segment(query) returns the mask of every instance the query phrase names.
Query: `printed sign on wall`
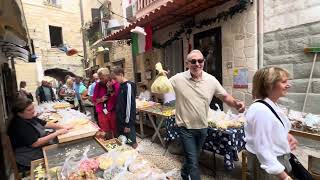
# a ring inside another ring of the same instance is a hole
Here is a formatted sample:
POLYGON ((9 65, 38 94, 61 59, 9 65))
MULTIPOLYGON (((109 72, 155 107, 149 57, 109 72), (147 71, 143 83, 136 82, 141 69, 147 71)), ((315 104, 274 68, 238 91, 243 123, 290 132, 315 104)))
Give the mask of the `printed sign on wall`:
POLYGON ((248 88, 248 68, 244 68, 238 69, 240 68, 234 68, 233 73, 233 87, 236 88, 248 88))

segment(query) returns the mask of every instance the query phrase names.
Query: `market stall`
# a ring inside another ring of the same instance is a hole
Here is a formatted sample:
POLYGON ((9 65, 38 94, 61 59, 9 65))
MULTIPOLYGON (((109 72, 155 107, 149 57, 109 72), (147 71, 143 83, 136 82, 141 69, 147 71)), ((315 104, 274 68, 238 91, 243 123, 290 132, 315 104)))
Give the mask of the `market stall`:
POLYGON ((60 143, 43 147, 44 158, 32 162, 31 173, 33 179, 100 179, 143 179, 169 179, 168 175, 151 163, 145 160, 137 151, 126 145, 123 138, 107 140, 95 135, 99 129, 87 116, 80 112, 72 109, 64 102, 49 102, 38 105, 36 109, 38 117, 50 122, 55 122, 64 125, 69 125, 74 128, 67 133, 58 137, 60 143))
MULTIPOLYGON (((224 156, 224 164, 226 169, 230 170, 235 167, 234 162, 239 160, 238 153, 245 148, 244 136, 244 132, 243 125, 245 120, 243 115, 236 115, 229 112, 227 114, 219 110, 217 111, 210 110, 208 119, 209 123, 208 134, 206 141, 202 149, 212 152, 214 156, 217 154, 224 156)), ((140 123, 147 115, 155 131, 152 137, 152 142, 157 137, 159 138, 162 145, 166 147, 165 141, 170 141, 175 140, 179 138, 179 129, 175 123, 175 109, 172 107, 168 107, 157 104, 145 103, 145 107, 137 107, 138 111, 143 115, 140 115, 140 123), (163 126, 163 122, 165 125, 166 132, 164 137, 161 135, 160 130, 163 126), (159 122, 156 126, 156 119, 159 122)), ((139 103, 140 105, 143 103, 139 103)))
POLYGON ((137 122, 139 125, 140 134, 138 131, 137 134, 140 138, 145 138, 146 136, 144 130, 144 123, 146 122, 145 115, 143 112, 144 109, 152 107, 156 105, 160 105, 160 104, 155 102, 149 101, 144 101, 137 99, 136 100, 136 105, 137 113, 139 116, 139 118, 137 118, 137 122))
POLYGON ((54 102, 48 102, 40 104, 36 107, 36 111, 38 115, 38 118, 42 119, 49 122, 54 122, 62 125, 71 126, 72 128, 68 133, 58 136, 59 143, 61 143, 92 136, 94 136, 99 129, 97 125, 91 121, 90 117, 89 117, 77 110, 71 109, 71 104, 63 101, 58 101, 54 102))
POLYGON ((288 117, 292 124, 292 128, 290 132, 291 134, 313 140, 320 141, 320 115, 316 115, 309 113, 305 113, 297 111, 292 110, 288 111, 286 110, 288 117))
POLYGON ((44 155, 44 159, 37 160, 32 162, 31 172, 33 179, 39 179, 43 178, 52 179, 78 179, 76 180, 85 179, 124 179, 128 180, 145 179, 170 179, 170 173, 165 173, 150 162, 145 160, 137 151, 128 146, 121 143, 119 144, 120 140, 114 139, 103 141, 93 137, 89 138, 86 138, 66 143, 48 146, 43 148, 44 155), (117 143, 117 147, 113 145, 117 143))
MULTIPOLYGON (((245 148, 245 143, 244 139, 245 135, 244 132, 243 125, 233 127, 229 126, 221 128, 220 126, 218 127, 215 125, 209 125, 208 131, 208 135, 204 144, 203 149, 213 153, 215 159, 215 154, 223 155, 224 159, 224 165, 226 170, 231 170, 235 167, 234 162, 239 160, 238 153, 245 148)), ((167 134, 166 132, 165 140, 168 141, 174 140, 179 138, 179 128, 176 126, 174 117, 172 117, 167 119, 165 125, 167 134)), ((216 168, 214 162, 214 170, 216 168)))
POLYGON ((147 115, 155 131, 152 137, 152 141, 154 141, 156 137, 158 137, 163 147, 166 147, 164 140, 160 132, 160 130, 163 126, 163 122, 167 120, 168 118, 173 117, 175 113, 175 109, 172 107, 165 106, 159 105, 155 105, 147 108, 141 109, 139 111, 142 115, 141 122, 146 116, 144 115, 147 115), (156 122, 158 119, 159 123, 157 125, 156 122))

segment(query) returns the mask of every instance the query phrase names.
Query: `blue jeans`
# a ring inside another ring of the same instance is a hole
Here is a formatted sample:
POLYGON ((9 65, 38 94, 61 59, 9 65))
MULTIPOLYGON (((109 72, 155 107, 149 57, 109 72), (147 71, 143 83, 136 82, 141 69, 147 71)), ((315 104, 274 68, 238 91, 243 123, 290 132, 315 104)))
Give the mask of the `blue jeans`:
POLYGON ((188 129, 184 127, 180 127, 180 138, 182 142, 183 146, 185 159, 184 158, 184 163, 181 170, 181 176, 183 180, 189 180, 189 175, 191 179, 192 180, 200 180, 199 161, 200 153, 203 145, 207 136, 207 128, 201 129, 188 129))

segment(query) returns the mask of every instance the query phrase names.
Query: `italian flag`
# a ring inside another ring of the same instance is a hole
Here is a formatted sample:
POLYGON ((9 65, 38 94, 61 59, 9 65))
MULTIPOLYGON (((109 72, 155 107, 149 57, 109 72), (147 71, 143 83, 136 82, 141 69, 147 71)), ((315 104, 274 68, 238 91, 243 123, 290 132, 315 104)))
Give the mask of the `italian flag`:
POLYGON ((134 56, 138 56, 137 55, 145 52, 151 49, 152 49, 152 29, 151 25, 147 25, 143 30, 146 32, 132 31, 132 52, 134 56))

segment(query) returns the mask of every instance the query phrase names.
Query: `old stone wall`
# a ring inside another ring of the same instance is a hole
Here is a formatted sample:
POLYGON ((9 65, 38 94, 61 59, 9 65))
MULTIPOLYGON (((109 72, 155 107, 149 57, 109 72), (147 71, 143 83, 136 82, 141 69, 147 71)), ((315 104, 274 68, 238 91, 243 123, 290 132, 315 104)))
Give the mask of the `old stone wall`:
MULTIPOLYGON (((281 30, 270 32, 264 34, 264 66, 273 65, 282 67, 288 70, 292 77, 292 87, 289 94, 286 99, 283 100, 283 104, 289 108, 301 111, 303 104, 311 70, 314 53, 304 53, 304 47, 320 47, 320 21, 312 23, 305 24, 281 30)), ((320 59, 318 56, 315 66, 309 92, 308 100, 306 104, 306 112, 319 113, 319 109, 316 105, 320 103, 320 59)))
POLYGON ((303 24, 311 23, 313 22, 320 21, 320 14, 319 16, 320 8, 320 0, 292 0, 288 1, 282 0, 264 0, 264 31, 265 33, 297 26, 303 24))
POLYGON ((108 48, 109 48, 109 62, 104 62, 104 53, 100 53, 96 55, 96 63, 101 67, 108 67, 112 70, 114 67, 119 65, 123 62, 126 77, 130 80, 134 80, 133 63, 132 58, 131 47, 126 44, 121 44, 117 43, 120 41, 113 41, 112 43, 108 43, 108 45, 102 45, 104 46, 108 48))
MULTIPOLYGON (((54 68, 59 68, 68 70, 78 75, 84 75, 84 69, 81 60, 82 58, 76 55, 72 56, 68 56, 63 52, 55 48, 51 48, 50 39, 49 29, 49 25, 62 27, 62 34, 63 42, 66 43, 73 48, 77 49, 80 55, 83 55, 82 37, 81 32, 80 9, 79 0, 74 0, 70 1, 64 0, 59 0, 59 6, 54 6, 46 4, 44 0, 22 0, 30 37, 33 41, 36 55, 38 56, 38 60, 42 62, 42 69, 44 70, 54 68)), ((29 72, 32 73, 36 73, 40 74, 44 72, 29 72)))
POLYGON ((111 68, 117 65, 117 64, 120 61, 124 60, 124 65, 125 75, 129 80, 133 80, 134 78, 133 66, 132 55, 131 46, 129 46, 126 44, 119 45, 116 40, 113 44, 112 42, 112 48, 110 48, 110 63, 111 68))
MULTIPOLYGON (((223 83, 223 87, 231 94, 239 100, 245 101, 246 105, 250 105, 252 101, 251 91, 252 87, 252 77, 257 68, 257 23, 256 2, 248 6, 248 9, 241 13, 234 15, 231 20, 229 17, 226 21, 221 20, 221 21, 200 29, 194 28, 193 29, 190 41, 193 48, 193 35, 216 27, 221 27, 222 45, 222 63, 223 83), (248 68, 248 76, 249 88, 241 89, 233 88, 233 72, 234 68, 248 68), (229 63, 233 64, 231 68, 226 67, 229 63)), ((218 7, 209 9, 195 16, 195 21, 198 22, 209 17, 215 17, 219 13, 227 10, 238 2, 236 1, 230 1, 218 7)), ((179 23, 160 30, 156 32, 154 36, 157 42, 163 43, 169 38, 169 34, 175 32, 179 27, 179 23)), ((185 60, 188 53, 188 42, 185 36, 180 36, 183 38, 184 58, 185 60)), ((228 108, 226 105, 225 107, 226 111, 228 108)))

